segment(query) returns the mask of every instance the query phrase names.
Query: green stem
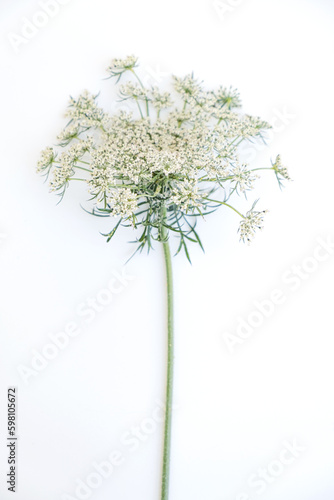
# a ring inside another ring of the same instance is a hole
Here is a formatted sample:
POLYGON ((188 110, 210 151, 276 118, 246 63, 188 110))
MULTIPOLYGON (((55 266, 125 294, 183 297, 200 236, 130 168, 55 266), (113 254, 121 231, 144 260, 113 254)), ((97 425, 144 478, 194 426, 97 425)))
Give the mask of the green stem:
POLYGON ((135 100, 137 104, 142 120, 144 118, 140 105, 138 101, 138 98, 135 98, 135 100))
POLYGON ((275 170, 271 167, 260 167, 262 168, 256 168, 251 170, 251 171, 255 172, 253 171, 266 170, 275 170))
POLYGON ((217 200, 213 200, 209 198, 204 198, 207 200, 211 202, 221 204, 219 205, 224 205, 230 208, 237 213, 240 217, 244 218, 246 217, 231 205, 225 202, 224 202, 217 200))
POLYGON ((80 165, 75 164, 75 168, 78 169, 89 172, 90 174, 91 172, 91 170, 87 169, 87 168, 79 166, 80 165))
MULTIPOLYGON (((134 75, 143 89, 145 89, 145 88, 141 80, 137 74, 132 68, 131 71, 134 75)), ((146 103, 146 113, 148 117, 149 115, 149 104, 147 96, 145 99, 146 103)))
POLYGON ((163 237, 162 241, 164 253, 166 270, 167 290, 167 315, 168 345, 167 368, 166 402, 165 422, 164 431, 164 439, 163 462, 162 479, 161 500, 168 500, 169 490, 170 462, 171 438, 172 410, 173 388, 173 379, 174 349, 173 304, 173 286, 172 265, 170 249, 168 239, 167 229, 164 226, 162 229, 163 237))

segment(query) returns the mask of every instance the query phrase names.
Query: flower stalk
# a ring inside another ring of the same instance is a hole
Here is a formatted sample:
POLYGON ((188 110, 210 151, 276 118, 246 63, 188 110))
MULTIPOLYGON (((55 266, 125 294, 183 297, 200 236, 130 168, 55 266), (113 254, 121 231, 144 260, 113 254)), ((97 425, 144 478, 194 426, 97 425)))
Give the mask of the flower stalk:
POLYGON ((173 285, 172 266, 170 250, 168 240, 163 243, 166 270, 167 292, 167 341, 168 345, 167 350, 167 371, 166 394, 166 407, 164 433, 163 467, 162 476, 162 481, 161 500, 168 500, 170 468, 171 436, 172 414, 173 386, 174 358, 174 326, 173 318, 174 314, 173 307, 173 285))
POLYGON ((173 396, 174 355, 174 314, 173 291, 173 279, 171 255, 167 231, 164 226, 162 229, 162 242, 164 254, 166 274, 167 296, 167 369, 166 392, 166 409, 165 414, 164 437, 163 458, 162 477, 161 500, 168 500, 169 489, 170 467, 171 439, 172 414, 173 396))

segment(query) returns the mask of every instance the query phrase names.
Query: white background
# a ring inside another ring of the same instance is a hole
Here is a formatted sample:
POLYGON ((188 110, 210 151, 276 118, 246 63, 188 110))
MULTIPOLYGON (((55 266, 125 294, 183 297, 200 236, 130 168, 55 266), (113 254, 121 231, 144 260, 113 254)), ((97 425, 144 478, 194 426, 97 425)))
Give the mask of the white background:
POLYGON ((123 433, 145 423, 164 396, 165 364, 165 306, 163 258, 159 246, 153 254, 137 256, 125 268, 134 278, 89 325, 76 314, 76 307, 105 288, 114 271, 120 271, 134 248, 126 242, 135 236, 124 230, 108 246, 99 232, 110 230, 113 223, 88 216, 78 205, 85 200, 85 192, 73 188, 60 206, 34 171, 40 150, 51 144, 64 124, 63 114, 69 94, 76 95, 85 88, 103 93, 102 103, 110 103, 112 82, 103 80, 110 59, 136 53, 142 62, 142 75, 154 84, 153 71, 164 86, 168 73, 183 75, 192 71, 209 85, 234 85, 240 89, 245 111, 275 122, 277 128, 267 149, 256 153, 253 165, 265 165, 280 152, 294 180, 281 193, 273 176, 263 177, 248 202, 259 196, 261 207, 270 209, 263 231, 250 247, 238 243, 236 215, 227 209, 220 210, 199 227, 206 253, 192 247, 193 266, 181 255, 174 259, 176 298, 176 370, 170 500, 244 500, 262 498, 269 500, 332 500, 334 495, 333 464, 334 427, 333 302, 334 254, 322 252, 323 262, 310 261, 320 239, 334 238, 333 217, 333 70, 333 3, 329 0, 250 0, 221 2, 227 12, 223 13, 209 0, 136 1, 72 0, 15 52, 8 35, 21 33, 25 18, 32 20, 41 9, 36 0, 1 0, 1 183, 0 258, 1 294, 0 499, 14 498, 6 488, 6 387, 18 386, 18 500, 55 500, 74 497, 77 480, 85 481, 94 470, 92 463, 104 461, 113 450, 119 450, 125 459, 91 496, 95 500, 141 498, 151 500, 159 499, 162 437, 162 424, 133 452, 120 441, 123 433), (34 349, 40 352, 49 342, 49 333, 61 332, 71 320, 81 326, 80 334, 25 385, 18 372, 18 365, 30 365, 34 349), (286 300, 231 353, 223 337, 226 332, 236 335, 237 325, 255 311, 254 301, 268 300, 274 289, 281 290, 286 300), (288 442, 295 440, 304 451, 267 486, 262 495, 246 481, 261 468, 271 468, 288 442), (293 266, 306 267, 296 289, 290 280, 293 266))

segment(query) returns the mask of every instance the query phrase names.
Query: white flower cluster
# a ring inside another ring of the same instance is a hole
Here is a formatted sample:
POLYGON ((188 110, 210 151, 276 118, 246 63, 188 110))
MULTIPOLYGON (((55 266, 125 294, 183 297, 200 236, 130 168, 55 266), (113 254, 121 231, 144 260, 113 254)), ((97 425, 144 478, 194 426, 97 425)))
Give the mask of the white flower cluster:
POLYGON ((162 109, 170 108, 173 104, 172 97, 170 93, 171 92, 161 92, 157 87, 153 87, 151 90, 151 100, 152 104, 154 107, 158 112, 162 109))
POLYGON ((277 155, 272 167, 276 174, 279 180, 284 179, 290 181, 291 181, 291 179, 288 172, 287 167, 283 165, 282 164, 280 155, 277 155))
POLYGON ((121 188, 112 193, 111 197, 107 200, 113 210, 118 216, 128 218, 128 217, 132 218, 134 214, 138 207, 137 204, 137 199, 133 192, 128 188, 121 188))
POLYGON ((53 148, 51 147, 47 147, 41 152, 39 162, 38 160, 37 167, 37 172, 39 173, 43 172, 49 168, 55 160, 56 156, 56 154, 53 148))
MULTIPOLYGON (((187 238, 192 241, 199 241, 192 221, 222 205, 231 206, 226 203, 234 192, 243 193, 253 188, 257 177, 247 164, 240 162, 237 148, 241 143, 261 136, 262 132, 271 126, 259 118, 241 114, 234 110, 242 105, 238 92, 232 88, 221 87, 209 92, 190 74, 183 78, 173 77, 174 94, 156 88, 144 88, 134 69, 138 61, 133 55, 124 59, 114 59, 108 69, 110 75, 120 79, 126 72, 135 78, 120 86, 120 94, 123 99, 133 100, 138 114, 121 111, 111 116, 98 107, 95 96, 86 91, 76 99, 71 98, 67 114, 71 121, 58 136, 59 145, 64 151, 58 156, 54 149, 48 147, 43 151, 37 168, 39 172, 51 173, 51 189, 63 195, 71 179, 86 182, 94 204, 93 213, 100 210, 106 215, 116 216, 136 227, 142 225, 144 233, 140 241, 150 244, 150 237, 158 239, 163 226, 179 234, 182 246, 187 238), (212 193, 222 188, 223 200, 212 199, 212 193), (191 229, 184 234, 183 224, 191 229)), ((257 228, 262 227, 263 213, 252 210, 241 216, 240 236, 243 241, 249 241, 257 228)), ((271 168, 279 178, 290 179, 287 171, 278 155, 271 168)))
POLYGON ((249 211, 246 214, 242 219, 239 227, 240 239, 244 242, 249 244, 254 237, 257 230, 263 230, 263 220, 264 216, 267 212, 266 210, 262 211, 255 211, 254 207, 249 211))
POLYGON ((190 181, 186 179, 184 182, 177 184, 172 191, 171 196, 171 202, 176 205, 184 211, 187 212, 189 208, 200 207, 202 206, 201 200, 201 196, 199 192, 199 188, 197 182, 194 180, 190 181))
POLYGON ((216 92, 215 90, 215 96, 218 102, 220 103, 228 109, 237 108, 241 107, 242 104, 238 90, 233 88, 232 87, 228 88, 221 86, 220 86, 216 92))
POLYGON ((255 180, 258 176, 254 175, 248 168, 246 164, 241 165, 237 163, 237 164, 233 166, 230 172, 232 179, 235 184, 236 190, 240 190, 242 192, 253 189, 255 180))
POLYGON ((140 86, 139 84, 131 82, 127 82, 126 84, 120 86, 119 91, 121 96, 125 99, 146 99, 148 94, 148 90, 140 86))
POLYGON ((185 99, 195 98, 200 95, 201 91, 201 87, 197 81, 192 75, 188 75, 182 78, 173 76, 174 83, 174 87, 175 91, 181 95, 185 99))
POLYGON ((71 119, 71 123, 75 126, 80 126, 88 128, 92 127, 97 128, 102 127, 105 116, 104 110, 96 105, 96 97, 91 94, 86 90, 81 94, 77 100, 71 97, 68 109, 66 115, 71 119))
POLYGON ((51 191, 57 191, 60 189, 65 187, 73 174, 74 174, 74 167, 73 162, 70 161, 70 157, 65 153, 63 153, 60 158, 60 162, 53 170, 52 174, 52 178, 50 182, 50 187, 51 191))
POLYGON ((80 132, 80 128, 78 124, 74 124, 67 126, 59 135, 58 133, 57 139, 62 145, 62 143, 66 144, 67 143, 78 136, 80 132))
POLYGON ((94 142, 92 137, 89 136, 85 139, 81 139, 76 142, 69 147, 64 154, 67 156, 70 162, 74 162, 81 158, 86 152, 90 151, 93 146, 94 142))
POLYGON ((76 168, 83 168, 76 164, 81 161, 85 154, 91 151, 93 147, 93 140, 90 136, 85 139, 86 140, 80 139, 75 143, 70 146, 67 150, 62 152, 59 157, 59 160, 53 159, 50 165, 54 164, 54 168, 52 170, 52 177, 50 181, 50 186, 52 191, 58 191, 64 189, 67 185, 74 173, 76 168))
POLYGON ((101 148, 92 150, 91 155, 91 166, 90 179, 88 180, 89 190, 98 202, 100 202, 110 196, 111 190, 114 186, 116 182, 115 173, 116 175, 116 170, 112 166, 112 160, 111 153, 106 149, 101 148))
POLYGON ((106 70, 110 73, 117 72, 127 70, 129 70, 135 67, 137 62, 137 58, 133 55, 129 55, 125 59, 115 58, 112 60, 110 66, 106 70))

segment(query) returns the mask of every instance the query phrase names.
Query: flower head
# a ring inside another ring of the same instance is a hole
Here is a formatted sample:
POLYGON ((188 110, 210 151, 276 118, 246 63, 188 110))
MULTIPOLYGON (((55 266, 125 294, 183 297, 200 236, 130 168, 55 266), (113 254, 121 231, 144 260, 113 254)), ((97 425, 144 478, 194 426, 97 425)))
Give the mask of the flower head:
POLYGON ((197 81, 192 74, 186 76, 182 78, 174 76, 173 78, 174 82, 174 87, 175 91, 181 95, 183 99, 196 98, 200 94, 201 88, 197 81))
POLYGON ((40 159, 37 164, 37 172, 40 173, 48 173, 51 167, 54 162, 56 157, 56 153, 52 147, 47 147, 42 151, 40 155, 40 159))
POLYGON ((138 60, 135 56, 131 55, 123 59, 117 58, 112 59, 111 63, 107 69, 107 71, 110 75, 112 77, 116 76, 119 80, 122 75, 124 72, 133 70, 136 66, 138 60))
MULTIPOLYGON (((201 244, 196 228, 197 221, 221 206, 230 207, 241 216, 239 232, 241 240, 249 242, 257 229, 261 228, 265 211, 256 211, 253 206, 244 216, 230 204, 230 198, 236 194, 242 195, 253 189, 256 177, 255 170, 240 159, 239 146, 246 140, 256 140, 270 125, 259 118, 241 114, 237 109, 241 104, 238 92, 234 89, 220 86, 217 90, 206 90, 192 74, 184 77, 173 77, 174 92, 163 91, 156 87, 149 89, 144 87, 136 72, 137 60, 133 55, 123 59, 114 59, 108 69, 109 74, 118 80, 126 71, 130 79, 118 89, 122 98, 133 102, 138 110, 132 113, 119 111, 111 116, 97 105, 97 96, 85 91, 76 99, 71 98, 67 114, 71 121, 58 136, 60 154, 52 148, 45 148, 37 165, 38 172, 51 173, 50 187, 63 197, 71 181, 86 182, 92 215, 117 217, 118 221, 108 236, 108 242, 120 225, 131 226, 142 231, 138 238, 139 248, 146 246, 150 249, 154 240, 165 241, 166 234, 175 234, 179 239, 179 251, 183 248, 189 259, 187 244, 191 241, 201 244), (163 117, 159 116, 164 109, 163 117)), ((290 179, 278 156, 268 171, 273 169, 278 179, 290 179)))
POLYGON ((135 194, 128 188, 121 188, 112 193, 112 194, 108 199, 108 203, 111 208, 112 215, 117 216, 124 217, 128 217, 133 218, 134 214, 137 209, 137 199, 135 194))
POLYGON ((58 191, 65 188, 71 177, 74 173, 74 168, 72 159, 70 154, 66 153, 61 153, 60 160, 51 173, 53 174, 51 179, 50 184, 51 191, 58 191))
POLYGON ((57 139, 60 143, 60 145, 66 145, 73 139, 78 137, 80 132, 80 126, 77 124, 73 124, 68 126, 62 131, 58 134, 57 139))
POLYGON ((151 95, 150 99, 153 106, 158 112, 162 109, 168 108, 172 106, 173 104, 172 97, 170 93, 171 92, 161 92, 157 87, 153 87, 151 91, 151 95))
POLYGON ((240 238, 243 242, 245 242, 249 244, 254 237, 257 230, 263 230, 263 222, 264 216, 267 212, 267 210, 261 211, 255 211, 254 209, 255 203, 251 210, 247 212, 245 216, 241 220, 239 228, 240 238))
POLYGON ((105 114, 103 110, 96 105, 96 97, 85 90, 78 98, 77 100, 71 97, 68 109, 66 115, 71 119, 71 123, 75 126, 80 126, 88 128, 92 127, 97 128, 101 127, 105 114))
POLYGON ((172 190, 170 199, 173 204, 175 204, 178 208, 186 213, 189 211, 193 211, 194 207, 201 207, 201 202, 202 196, 199 192, 199 188, 196 181, 190 181, 186 180, 183 182, 175 185, 172 190))
POLYGON ((236 190, 240 190, 242 192, 253 189, 254 185, 254 181, 256 180, 257 176, 253 174, 254 173, 250 170, 246 164, 239 165, 241 164, 237 163, 233 165, 230 173, 232 181, 235 185, 236 190))
POLYGON ((121 96, 125 99, 146 99, 147 97, 148 90, 142 87, 136 83, 131 82, 127 82, 126 84, 120 86, 119 91, 121 96))
POLYGON ((238 90, 231 87, 227 88, 227 87, 220 86, 217 91, 214 92, 214 95, 218 104, 228 109, 237 108, 241 107, 242 104, 238 90))
POLYGON ((287 167, 283 165, 282 164, 280 155, 277 155, 274 163, 272 163, 272 167, 275 172, 279 185, 281 186, 283 181, 286 180, 291 181, 287 167))

